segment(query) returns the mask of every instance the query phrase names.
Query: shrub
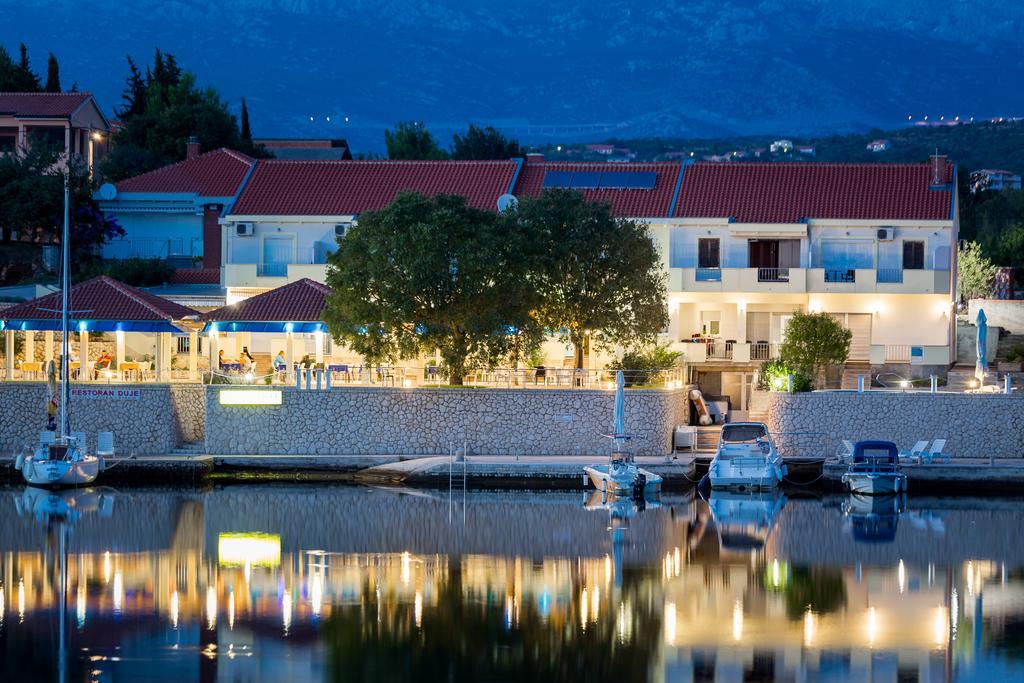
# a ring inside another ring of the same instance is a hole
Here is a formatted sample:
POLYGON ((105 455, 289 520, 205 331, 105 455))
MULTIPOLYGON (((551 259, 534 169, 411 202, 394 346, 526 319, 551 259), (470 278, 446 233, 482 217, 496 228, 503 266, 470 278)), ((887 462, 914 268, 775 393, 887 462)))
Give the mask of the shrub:
POLYGON ((654 345, 649 347, 633 349, 625 352, 622 357, 608 364, 607 369, 614 371, 623 370, 626 387, 645 383, 650 375, 656 372, 668 370, 676 366, 681 353, 672 350, 666 345, 654 345))
POLYGON ((786 391, 788 386, 788 377, 791 373, 794 377, 793 388, 794 392, 806 392, 812 389, 810 376, 792 368, 780 359, 766 361, 761 367, 758 378, 757 389, 764 391, 786 391))
POLYGON ((1010 362, 1020 362, 1024 361, 1024 345, 1020 344, 1015 344, 1007 354, 1007 360, 1010 362))
POLYGON ((786 327, 785 340, 781 347, 780 356, 787 365, 798 370, 808 376, 820 388, 825 388, 825 379, 827 367, 844 364, 848 357, 852 334, 828 313, 803 313, 799 312, 793 315, 786 327))

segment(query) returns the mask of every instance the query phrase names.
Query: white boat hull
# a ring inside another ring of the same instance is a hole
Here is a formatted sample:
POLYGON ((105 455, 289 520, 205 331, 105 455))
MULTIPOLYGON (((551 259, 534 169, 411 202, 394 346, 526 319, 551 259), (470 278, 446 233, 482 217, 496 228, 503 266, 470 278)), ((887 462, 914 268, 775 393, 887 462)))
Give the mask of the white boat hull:
POLYGON ((750 490, 755 491, 771 490, 779 486, 785 473, 781 466, 767 458, 757 458, 716 459, 712 461, 709 471, 709 477, 712 489, 750 490))
POLYGON ((842 476, 842 481, 848 490, 855 494, 879 496, 900 494, 906 490, 906 476, 898 473, 847 473, 842 476))
POLYGON ((100 469, 100 461, 96 456, 83 455, 76 459, 53 459, 33 455, 25 458, 22 468, 22 473, 27 483, 35 486, 52 487, 59 487, 82 486, 92 483, 98 476, 100 469))
POLYGON ((661 476, 636 466, 618 467, 613 468, 607 465, 584 466, 584 471, 595 488, 599 491, 614 495, 629 496, 633 493, 633 486, 637 476, 642 474, 646 479, 643 490, 644 494, 659 493, 663 480, 661 476))

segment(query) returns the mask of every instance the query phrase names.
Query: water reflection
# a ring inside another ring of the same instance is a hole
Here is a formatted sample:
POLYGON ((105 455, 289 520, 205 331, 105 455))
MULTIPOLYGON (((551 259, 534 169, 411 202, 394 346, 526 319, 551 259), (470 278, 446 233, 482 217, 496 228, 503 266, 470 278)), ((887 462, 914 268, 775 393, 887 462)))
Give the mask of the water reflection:
POLYGON ((9 512, 0 524, 0 680, 53 680, 59 644, 54 637, 60 614, 67 615, 68 680, 108 681, 154 678, 169 680, 627 680, 650 681, 830 680, 1002 680, 1024 675, 1024 550, 1017 541, 1020 515, 1016 501, 909 500, 905 509, 856 509, 845 497, 813 500, 766 495, 663 496, 658 506, 581 498, 580 494, 467 494, 464 514, 450 516, 447 496, 337 487, 234 487, 211 491, 121 491, 106 518, 76 503, 59 523, 65 525, 66 581, 62 591, 53 518, 36 514, 41 502, 25 499, 24 489, 1 490, 9 512), (883 543, 860 543, 850 531, 856 515, 896 516, 900 521, 883 543))

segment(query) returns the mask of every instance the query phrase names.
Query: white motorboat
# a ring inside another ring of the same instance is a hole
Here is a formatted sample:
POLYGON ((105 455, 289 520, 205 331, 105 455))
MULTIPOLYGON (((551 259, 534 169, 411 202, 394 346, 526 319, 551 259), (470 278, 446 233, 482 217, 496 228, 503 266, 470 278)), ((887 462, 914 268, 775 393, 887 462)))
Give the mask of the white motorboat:
POLYGON ((767 490, 777 487, 787 473, 786 466, 778 452, 766 426, 762 423, 729 423, 723 426, 716 454, 710 465, 708 476, 712 489, 767 490))
POLYGON ((773 491, 739 493, 735 492, 713 491, 708 501, 708 505, 718 533, 721 551, 746 553, 754 549, 763 548, 770 534, 776 519, 786 503, 786 496, 777 490, 773 491))
POLYGON ((621 370, 616 373, 616 389, 614 407, 614 433, 605 435, 613 441, 613 450, 607 465, 593 465, 584 467, 584 473, 597 490, 608 494, 631 497, 639 497, 660 492, 663 478, 659 475, 637 466, 630 454, 623 452, 623 445, 634 437, 625 431, 624 375, 621 370))
POLYGON ((860 441, 855 444, 851 463, 841 479, 848 490, 857 494, 890 496, 906 492, 907 476, 900 471, 898 459, 898 450, 895 444, 887 441, 860 441))
POLYGON ((895 540, 899 519, 905 505, 905 497, 901 495, 877 496, 851 493, 841 507, 846 521, 845 525, 850 531, 855 542, 863 543, 887 543, 895 540))
POLYGON ((49 393, 46 407, 51 419, 50 429, 54 431, 52 440, 43 438, 31 454, 17 456, 16 466, 28 483, 35 486, 54 487, 83 486, 92 483, 104 466, 102 459, 86 453, 86 443, 70 434, 67 416, 69 393, 69 342, 70 240, 68 211, 69 195, 68 181, 65 176, 64 197, 64 219, 61 245, 62 251, 61 282, 62 303, 61 312, 61 356, 59 379, 53 361, 49 362, 47 370, 49 393), (55 412, 59 413, 59 428, 55 429, 52 422, 55 412))

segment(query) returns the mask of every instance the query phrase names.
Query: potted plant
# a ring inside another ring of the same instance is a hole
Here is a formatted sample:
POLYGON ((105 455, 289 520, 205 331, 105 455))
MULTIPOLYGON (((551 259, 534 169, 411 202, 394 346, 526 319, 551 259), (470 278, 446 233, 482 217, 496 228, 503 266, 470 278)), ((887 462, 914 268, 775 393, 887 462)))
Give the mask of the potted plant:
POLYGON ((997 370, 1000 372, 1021 372, 1022 364, 1024 360, 1024 345, 1015 344, 1006 355, 1006 360, 997 363, 997 370))

